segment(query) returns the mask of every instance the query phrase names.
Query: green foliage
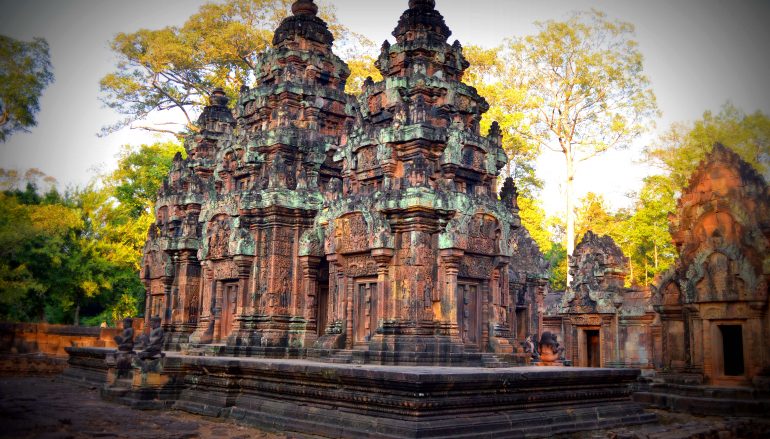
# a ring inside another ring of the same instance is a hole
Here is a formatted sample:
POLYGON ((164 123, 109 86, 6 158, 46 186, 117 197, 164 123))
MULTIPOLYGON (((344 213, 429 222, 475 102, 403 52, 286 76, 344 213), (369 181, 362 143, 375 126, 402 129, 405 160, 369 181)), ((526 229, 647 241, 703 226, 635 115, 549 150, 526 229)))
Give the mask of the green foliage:
POLYGON ((137 316, 139 312, 139 300, 134 295, 126 294, 122 294, 117 301, 112 307, 110 311, 110 317, 113 324, 115 325, 127 317, 137 316))
POLYGON ((15 40, 6 36, 0 35, 0 142, 4 142, 12 133, 19 131, 28 131, 28 128, 36 125, 36 115, 39 110, 39 99, 43 91, 54 79, 49 54, 49 46, 44 39, 36 38, 30 42, 24 42, 15 40))
POLYGON ((117 169, 102 179, 109 186, 113 195, 132 218, 137 218, 146 213, 152 213, 158 189, 168 174, 173 157, 178 153, 185 159, 186 152, 183 146, 176 142, 163 142, 149 145, 142 145, 137 148, 125 145, 119 155, 117 169))
POLYGON ((523 135, 530 130, 524 111, 527 95, 526 91, 517 80, 517 72, 507 61, 501 47, 496 47, 489 49, 471 45, 464 48, 463 52, 470 65, 462 78, 465 83, 476 88, 480 95, 484 97, 490 105, 489 111, 482 116, 481 127, 485 132, 495 120, 499 123, 503 137, 503 147, 510 160, 507 169, 507 174, 514 178, 517 188, 522 196, 532 198, 542 188, 543 182, 537 178, 534 165, 539 153, 539 145, 523 135))
POLYGON ((552 289, 556 291, 564 291, 567 286, 567 273, 568 269, 567 264, 568 262, 566 248, 560 243, 553 243, 549 249, 544 254, 545 259, 550 262, 549 275, 549 282, 552 289))
MULTIPOLYGON (((289 13, 292 0, 228 0, 221 3, 206 3, 180 27, 170 26, 156 30, 143 29, 133 33, 118 33, 110 44, 118 59, 117 69, 100 80, 102 100, 108 106, 125 115, 126 119, 111 127, 106 127, 103 132, 108 133, 144 119, 151 113, 166 110, 175 110, 185 119, 182 128, 174 124, 140 126, 146 129, 174 134, 187 131, 196 131, 193 114, 206 104, 209 91, 215 87, 222 87, 234 103, 241 86, 253 80, 252 72, 256 66, 256 55, 270 47, 274 30, 289 13)), ((339 24, 332 9, 321 9, 320 16, 326 20, 339 45, 353 62, 356 75, 376 75, 373 69, 372 43, 359 35, 351 32, 339 24)), ((354 76, 353 84, 364 81, 354 76)))
POLYGON ((10 189, 21 181, 17 172, 3 171, 5 192, 0 193, 0 307, 0 319, 27 321, 48 321, 54 323, 75 323, 98 324, 105 320, 113 323, 128 315, 135 315, 143 308, 144 290, 138 275, 142 249, 145 242, 147 229, 152 221, 155 195, 169 171, 174 154, 184 150, 176 143, 158 143, 134 148, 126 147, 119 156, 117 170, 101 177, 101 185, 94 184, 64 195, 52 190, 42 196, 32 181, 41 177, 39 171, 27 172, 24 177, 28 182, 24 189, 10 189))
POLYGON ((548 274, 551 288, 555 290, 562 290, 566 289, 567 267, 567 256, 566 249, 562 243, 564 226, 557 217, 547 217, 539 200, 525 197, 520 197, 518 201, 520 218, 523 225, 543 253, 550 266, 548 274))
POLYGON ((648 79, 643 73, 643 58, 634 39, 634 27, 628 23, 610 20, 603 13, 595 11, 575 13, 565 21, 536 22, 537 34, 510 40, 503 49, 506 68, 515 72, 509 87, 526 91, 519 107, 524 116, 521 125, 527 129, 519 133, 529 141, 564 155, 567 173, 565 184, 567 207, 566 221, 567 251, 572 252, 574 239, 573 184, 578 164, 610 149, 625 147, 650 125, 650 121, 657 113, 656 101, 648 79))
POLYGON ((716 115, 710 111, 704 112, 702 118, 690 124, 676 123, 653 144, 647 147, 645 151, 647 160, 661 168, 674 186, 678 189, 684 188, 698 164, 712 148, 715 143, 719 142, 730 148, 758 170, 766 179, 770 180, 770 118, 762 112, 747 114, 727 102, 716 115))
POLYGON ((633 208, 629 210, 623 209, 614 212, 610 210, 602 197, 593 193, 588 193, 579 203, 576 213, 577 242, 589 229, 597 234, 610 236, 629 259, 629 277, 626 283, 637 285, 647 285, 652 282, 655 276, 665 271, 673 264, 676 254, 668 230, 668 213, 674 209, 673 189, 667 180, 658 176, 652 176, 645 179, 643 187, 635 197, 633 208))

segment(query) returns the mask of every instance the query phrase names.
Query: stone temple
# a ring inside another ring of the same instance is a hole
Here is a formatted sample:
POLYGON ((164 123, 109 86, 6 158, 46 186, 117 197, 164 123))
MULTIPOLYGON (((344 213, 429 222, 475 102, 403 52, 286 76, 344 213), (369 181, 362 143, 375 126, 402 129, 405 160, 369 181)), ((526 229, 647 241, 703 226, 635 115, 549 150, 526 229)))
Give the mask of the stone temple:
POLYGON ((376 64, 385 79, 377 83, 367 79, 359 100, 342 92, 350 70, 331 50, 333 38, 312 2, 300 0, 275 32, 273 48, 260 56, 252 88, 243 88, 232 112, 222 91, 215 90, 199 119, 200 132, 186 141, 187 159, 175 158, 172 172, 159 194, 156 219, 145 247, 142 276, 147 288, 146 316, 162 316, 170 347, 183 344, 219 346, 221 352, 298 356, 311 349, 376 363, 480 364, 484 353, 497 353, 516 363, 515 348, 533 328, 531 311, 517 313, 519 293, 542 272, 514 272, 527 247, 518 245, 522 235, 513 182, 507 180, 498 197, 497 178, 507 159, 496 122, 484 137, 478 125, 489 104, 473 88, 460 82, 467 65, 459 42, 446 43, 451 32, 431 1, 412 1, 393 32, 396 44, 385 42, 376 64))
POLYGON ((519 219, 515 183, 509 178, 496 190, 500 171, 507 162, 496 122, 484 136, 478 125, 489 104, 461 80, 467 65, 460 42, 447 43, 451 33, 433 0, 410 0, 393 33, 395 43, 384 42, 376 64, 384 80, 366 80, 359 98, 343 92, 350 70, 332 51, 333 38, 312 0, 298 0, 275 32, 272 48, 260 54, 252 86, 242 88, 233 108, 222 90, 214 90, 198 121, 199 131, 186 140, 187 158, 178 155, 158 195, 156 221, 149 230, 141 272, 147 293, 145 317, 152 331, 136 338, 137 354, 128 321, 117 350, 103 347, 70 347, 66 379, 101 386, 101 397, 140 408, 169 408, 230 419, 277 431, 327 437, 538 437, 655 422, 657 417, 641 404, 699 413, 760 415, 770 410, 770 322, 767 293, 770 280, 770 190, 761 177, 729 149, 717 145, 697 170, 671 218, 671 232, 680 254, 675 267, 653 288, 625 288, 627 259, 611 239, 587 233, 569 260, 574 280, 565 293, 548 290, 548 264, 519 219))

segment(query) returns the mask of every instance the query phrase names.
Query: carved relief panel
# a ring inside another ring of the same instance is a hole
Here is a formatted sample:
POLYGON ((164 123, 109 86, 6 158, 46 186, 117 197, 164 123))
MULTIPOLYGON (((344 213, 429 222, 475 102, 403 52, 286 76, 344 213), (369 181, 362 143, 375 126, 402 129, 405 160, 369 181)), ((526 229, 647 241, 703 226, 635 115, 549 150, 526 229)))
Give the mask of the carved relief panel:
POLYGON ((367 225, 362 214, 352 214, 339 218, 335 220, 335 238, 337 251, 341 253, 348 253, 361 252, 368 249, 368 234, 367 225))

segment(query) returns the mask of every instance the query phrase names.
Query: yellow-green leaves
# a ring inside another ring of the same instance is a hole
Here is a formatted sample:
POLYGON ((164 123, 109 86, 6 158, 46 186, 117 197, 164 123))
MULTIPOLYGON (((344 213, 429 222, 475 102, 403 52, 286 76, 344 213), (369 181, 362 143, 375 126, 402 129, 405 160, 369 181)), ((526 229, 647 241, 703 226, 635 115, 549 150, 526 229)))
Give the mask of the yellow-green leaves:
MULTIPOLYGON (((129 125, 155 131, 178 135, 196 130, 195 115, 207 102, 209 90, 221 86, 234 104, 241 85, 251 85, 257 54, 270 47, 274 30, 290 12, 291 0, 228 0, 223 2, 206 3, 181 26, 170 26, 155 30, 142 29, 132 33, 119 33, 110 44, 118 58, 117 69, 100 80, 102 102, 127 117, 115 125, 104 128, 103 132, 108 133, 129 125), (166 124, 153 124, 147 121, 148 114, 167 111, 171 113, 165 119, 166 124)), ((332 8, 322 8, 320 13, 337 39, 336 45, 344 49, 342 57, 353 64, 351 91, 360 90, 360 84, 367 75, 377 78, 377 73, 373 68, 372 43, 339 24, 332 8)))
POLYGON ((0 142, 4 142, 11 134, 17 131, 25 131, 36 125, 36 114, 39 110, 39 98, 42 92, 53 80, 52 67, 50 61, 48 43, 43 39, 37 38, 30 42, 24 42, 0 35, 0 142))

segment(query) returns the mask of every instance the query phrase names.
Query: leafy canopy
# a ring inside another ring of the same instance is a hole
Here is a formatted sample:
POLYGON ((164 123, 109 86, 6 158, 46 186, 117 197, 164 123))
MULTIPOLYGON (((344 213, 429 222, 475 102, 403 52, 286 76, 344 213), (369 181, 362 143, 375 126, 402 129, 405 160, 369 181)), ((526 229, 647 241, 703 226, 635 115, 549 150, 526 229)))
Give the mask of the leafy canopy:
MULTIPOLYGON (((103 103, 125 116, 124 120, 102 131, 108 133, 140 121, 146 123, 133 126, 150 130, 175 134, 197 131, 193 116, 207 101, 209 91, 215 87, 222 87, 234 103, 241 86, 250 84, 258 53, 270 47, 274 30, 289 13, 292 0, 228 0, 221 3, 206 3, 181 26, 170 26, 156 30, 143 29, 132 33, 119 33, 111 43, 111 47, 118 57, 117 69, 100 80, 103 103), (146 122, 149 114, 171 109, 176 113, 172 119, 158 123, 146 122)), ((353 73, 357 75, 376 75, 372 54, 374 47, 370 41, 339 24, 332 8, 321 9, 320 15, 328 24, 343 54, 351 61, 353 73)), ((353 77, 352 84, 360 84, 364 79, 353 77)))
POLYGON ((717 114, 710 111, 704 112, 702 118, 692 123, 675 123, 654 143, 645 148, 646 160, 659 167, 677 189, 684 188, 696 167, 717 142, 721 143, 730 148, 761 173, 766 180, 770 180, 770 118, 762 112, 748 114, 729 103, 725 103, 717 114))
POLYGON ((6 36, 0 35, 0 142, 4 142, 13 133, 19 131, 26 131, 36 125, 36 115, 39 110, 39 99, 43 91, 54 79, 49 53, 49 47, 45 39, 37 38, 30 42, 18 41, 6 36))
POLYGON ((522 137, 535 144, 563 154, 567 170, 565 183, 567 252, 571 254, 575 240, 575 220, 573 206, 573 186, 577 164, 613 148, 625 148, 648 127, 651 120, 657 113, 656 101, 648 79, 643 73, 643 57, 634 38, 634 29, 631 24, 608 19, 604 13, 593 11, 575 13, 565 21, 550 20, 536 23, 538 30, 536 34, 509 40, 504 48, 505 65, 515 73, 512 87, 526 91, 520 102, 522 137))

